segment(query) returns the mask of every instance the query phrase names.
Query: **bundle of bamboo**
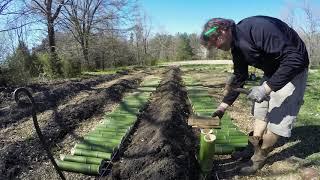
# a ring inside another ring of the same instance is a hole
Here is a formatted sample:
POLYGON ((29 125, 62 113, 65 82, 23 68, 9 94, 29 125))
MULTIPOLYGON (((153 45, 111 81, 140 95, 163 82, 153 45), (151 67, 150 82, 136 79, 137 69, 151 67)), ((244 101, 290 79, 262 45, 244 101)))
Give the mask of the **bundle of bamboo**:
MULTIPOLYGON (((220 122, 220 129, 212 129, 213 133, 216 137, 214 148, 214 153, 218 155, 221 154, 229 154, 240 148, 247 147, 248 139, 246 134, 238 130, 237 126, 234 125, 229 115, 225 114, 220 122)), ((188 97, 192 105, 192 109, 194 114, 205 117, 210 117, 212 113, 215 109, 213 108, 217 105, 208 93, 207 88, 204 87, 191 77, 186 75, 183 79, 184 79, 187 89, 188 93, 188 97)), ((204 137, 203 133, 201 133, 200 138, 200 150, 201 148, 201 144, 204 137)))

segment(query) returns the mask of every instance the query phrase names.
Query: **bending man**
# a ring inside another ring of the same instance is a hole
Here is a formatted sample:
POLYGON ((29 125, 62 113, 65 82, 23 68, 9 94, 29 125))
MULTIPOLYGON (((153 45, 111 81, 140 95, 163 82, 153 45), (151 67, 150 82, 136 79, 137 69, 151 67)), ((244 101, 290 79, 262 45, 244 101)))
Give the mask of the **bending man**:
MULTIPOLYGON (((255 101, 253 112, 255 118, 253 134, 249 134, 249 141, 251 145, 241 152, 237 152, 233 154, 233 158, 240 158, 244 160, 248 160, 245 166, 240 169, 240 173, 245 175, 252 174, 263 167, 268 155, 272 150, 279 137, 290 137, 293 125, 303 101, 306 84, 309 61, 307 51, 304 43, 295 31, 285 23, 278 19, 265 16, 255 16, 244 19, 237 24, 232 20, 220 18, 214 18, 210 20, 205 24, 201 37, 201 43, 207 48, 215 47, 222 50, 227 51, 231 50, 233 58, 234 68, 233 77, 230 84, 234 87, 243 87, 248 76, 248 66, 250 65, 262 70, 265 73, 260 86, 253 87, 248 96, 249 99, 255 101)), ((225 111, 238 97, 239 93, 230 90, 224 97, 217 109, 212 116, 217 116, 222 117, 225 111)))

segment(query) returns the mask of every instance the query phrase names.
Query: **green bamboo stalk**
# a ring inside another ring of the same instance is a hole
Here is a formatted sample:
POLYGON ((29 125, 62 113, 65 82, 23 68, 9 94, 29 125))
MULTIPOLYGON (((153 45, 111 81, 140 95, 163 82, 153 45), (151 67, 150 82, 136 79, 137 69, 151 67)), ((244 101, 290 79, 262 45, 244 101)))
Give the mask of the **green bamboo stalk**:
POLYGON ((128 114, 137 115, 139 111, 140 108, 130 108, 122 107, 118 107, 112 112, 122 114, 128 114))
POLYGON ((127 124, 129 125, 123 125, 109 124, 101 124, 97 125, 97 127, 106 128, 115 129, 119 129, 117 128, 122 129, 126 129, 131 125, 127 124))
MULTIPOLYGON (((118 113, 114 113, 104 117, 107 119, 109 119, 117 121, 135 121, 137 119, 137 115, 131 114, 132 113, 128 114, 127 114, 116 112, 118 113)), ((129 109, 129 110, 133 111, 130 109, 129 109)))
POLYGON ((237 149, 245 147, 248 145, 248 142, 239 142, 235 143, 229 144, 234 147, 236 148, 234 149, 237 149))
POLYGON ((128 114, 129 115, 125 114, 111 113, 113 114, 109 114, 105 116, 105 118, 118 119, 124 121, 132 119, 136 119, 137 118, 136 115, 128 114))
POLYGON ((56 160, 57 165, 58 165, 61 170, 74 172, 86 174, 95 175, 99 175, 101 170, 100 171, 100 166, 95 164, 87 164, 75 162, 71 162, 67 161, 56 160))
POLYGON ((112 126, 108 126, 104 124, 98 124, 96 127, 96 129, 102 129, 110 131, 121 131, 126 130, 132 127, 130 126, 124 126, 120 127, 112 126))
POLYGON ((129 126, 133 124, 135 122, 133 121, 126 121, 128 122, 120 121, 115 121, 105 120, 100 123, 100 124, 104 125, 119 126, 117 125, 122 126, 129 126))
POLYGON ((224 124, 220 122, 220 125, 221 129, 229 129, 233 128, 237 129, 237 126, 231 123, 229 124, 224 124))
POLYGON ((110 142, 102 141, 90 140, 86 139, 88 140, 83 140, 84 143, 89 144, 98 145, 107 146, 116 147, 121 143, 119 142, 120 143, 110 142))
POLYGON ((134 118, 127 119, 115 118, 105 117, 103 121, 100 123, 109 123, 118 124, 122 124, 126 125, 129 124, 133 124, 136 120, 137 118, 136 117, 134 118))
POLYGON ((201 138, 200 142, 199 157, 199 161, 202 172, 204 172, 206 173, 211 171, 213 162, 213 158, 215 151, 215 146, 214 142, 216 137, 212 134, 207 134, 202 138, 201 138))
POLYGON ((235 132, 239 133, 240 131, 236 128, 229 128, 225 129, 213 129, 213 133, 225 133, 229 132, 234 133, 235 132))
POLYGON ((86 135, 90 136, 101 137, 108 138, 112 138, 116 139, 120 138, 120 139, 127 133, 117 134, 106 133, 100 132, 100 133, 98 132, 94 132, 94 131, 86 135))
POLYGON ((118 139, 112 138, 113 139, 109 138, 101 137, 90 136, 86 135, 84 138, 84 140, 100 141, 102 142, 111 143, 116 143, 120 144, 121 140, 122 139, 118 139))
POLYGON ((104 122, 108 121, 111 122, 117 122, 128 123, 133 122, 138 118, 135 116, 125 116, 122 114, 116 114, 118 115, 114 115, 110 116, 110 115, 104 117, 104 122))
POLYGON ((75 149, 84 149, 94 151, 98 151, 103 152, 112 153, 115 147, 116 146, 106 145, 102 145, 87 143, 89 144, 83 143, 79 143, 74 146, 75 149))
POLYGON ((93 164, 99 165, 101 166, 104 161, 103 159, 99 158, 90 157, 82 156, 65 155, 61 154, 60 157, 61 160, 64 161, 79 162, 77 163, 93 164))
POLYGON ((133 122, 128 123, 114 122, 103 122, 99 124, 99 126, 106 127, 110 127, 112 128, 116 127, 127 128, 133 125, 133 122))
POLYGON ((220 155, 230 154, 235 151, 235 147, 231 146, 232 145, 222 144, 215 144, 215 154, 220 155))
POLYGON ((93 130, 95 131, 110 132, 120 133, 127 132, 130 127, 122 128, 115 129, 117 128, 100 127, 99 125, 93 130))
POLYGON ((71 152, 72 155, 85 156, 94 157, 99 158, 106 159, 110 160, 111 157, 111 153, 102 152, 98 151, 92 151, 84 149, 79 149, 75 148, 77 149, 72 149, 71 152))
POLYGON ((246 143, 248 142, 248 138, 244 136, 244 137, 233 138, 227 139, 218 139, 215 141, 217 144, 230 143, 228 144, 239 143, 246 143))
POLYGON ((92 140, 104 142, 113 143, 120 143, 124 137, 125 136, 111 136, 107 137, 95 136, 94 134, 92 135, 93 134, 89 134, 85 136, 84 139, 85 140, 92 140))
POLYGON ((231 136, 220 134, 216 134, 217 141, 219 138, 219 140, 222 139, 234 139, 245 138, 246 137, 247 139, 247 136, 241 135, 229 135, 231 136))
POLYGON ((108 128, 96 128, 95 130, 91 131, 92 133, 103 134, 108 135, 106 134, 113 135, 122 135, 127 133, 130 129, 130 128, 120 130, 122 131, 108 130, 108 128))
POLYGON ((103 131, 95 130, 89 133, 90 134, 99 134, 103 137, 109 136, 107 137, 111 136, 109 137, 118 136, 123 136, 127 134, 127 132, 116 133, 105 131, 103 131))
POLYGON ((230 129, 228 130, 222 129, 218 130, 214 129, 213 132, 213 133, 218 135, 233 136, 239 136, 243 135, 241 136, 247 136, 242 132, 234 129, 230 129))

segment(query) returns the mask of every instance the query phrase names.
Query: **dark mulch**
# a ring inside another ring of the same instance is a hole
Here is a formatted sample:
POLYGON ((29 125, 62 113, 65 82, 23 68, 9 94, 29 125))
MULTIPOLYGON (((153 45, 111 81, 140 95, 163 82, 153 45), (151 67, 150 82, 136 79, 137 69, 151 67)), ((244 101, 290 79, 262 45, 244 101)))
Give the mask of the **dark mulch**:
MULTIPOLYGON (((103 113, 103 107, 109 104, 112 105, 120 101, 124 93, 130 91, 138 86, 141 78, 128 79, 128 80, 123 79, 108 88, 99 90, 84 99, 82 103, 69 105, 59 110, 55 108, 52 117, 52 121, 48 122, 45 127, 42 128, 43 133, 49 143, 50 149, 56 149, 60 147, 55 147, 55 144, 61 142, 66 135, 72 133, 74 129, 76 129, 80 123, 85 121, 92 116, 96 114, 103 113)), ((6 179, 17 178, 22 172, 26 173, 31 172, 34 167, 35 169, 37 163, 48 161, 47 157, 39 142, 38 138, 30 137, 30 138, 12 143, 0 142, 0 179, 6 179)), ((64 93, 64 91, 58 93, 56 89, 49 92, 56 92, 52 94, 64 93)), ((33 177, 31 173, 29 177, 33 177)), ((50 98, 45 101, 50 101, 50 98)))
POLYGON ((172 68, 165 73, 160 85, 152 95, 150 103, 141 114, 134 134, 130 137, 129 142, 121 153, 120 160, 114 163, 111 175, 107 178, 114 179, 198 179, 199 173, 199 168, 195 156, 197 146, 196 138, 191 128, 186 123, 189 112, 189 108, 186 89, 182 86, 181 73, 178 68, 172 68))
MULTIPOLYGON (((66 81, 62 83, 42 84, 34 84, 26 86, 33 94, 34 92, 34 98, 37 103, 38 108, 38 112, 42 112, 50 108, 56 107, 60 102, 71 97, 75 95, 81 91, 87 90, 91 90, 91 87, 101 83, 105 81, 109 81, 120 77, 123 73, 118 73, 116 74, 99 76, 97 77, 81 80, 74 80, 66 81)), ((17 106, 12 97, 12 94, 15 88, 13 87, 8 87, 0 89, 0 128, 5 128, 17 122, 22 120, 23 118, 31 115, 30 111, 26 109, 22 109, 17 106)))

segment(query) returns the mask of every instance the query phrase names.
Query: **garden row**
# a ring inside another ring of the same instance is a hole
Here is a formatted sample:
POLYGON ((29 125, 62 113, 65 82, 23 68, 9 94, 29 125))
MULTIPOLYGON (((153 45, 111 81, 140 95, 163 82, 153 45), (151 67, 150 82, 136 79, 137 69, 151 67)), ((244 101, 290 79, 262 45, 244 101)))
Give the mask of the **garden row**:
POLYGON ((109 166, 113 161, 120 147, 130 132, 136 121, 139 110, 143 108, 146 104, 150 95, 155 89, 159 82, 159 78, 155 77, 153 79, 149 79, 142 82, 139 88, 136 89, 122 100, 114 111, 106 114, 102 121, 93 130, 83 137, 82 141, 76 144, 71 151, 71 155, 61 155, 61 160, 57 160, 59 167, 63 170, 96 175, 106 175, 111 166, 109 166))

